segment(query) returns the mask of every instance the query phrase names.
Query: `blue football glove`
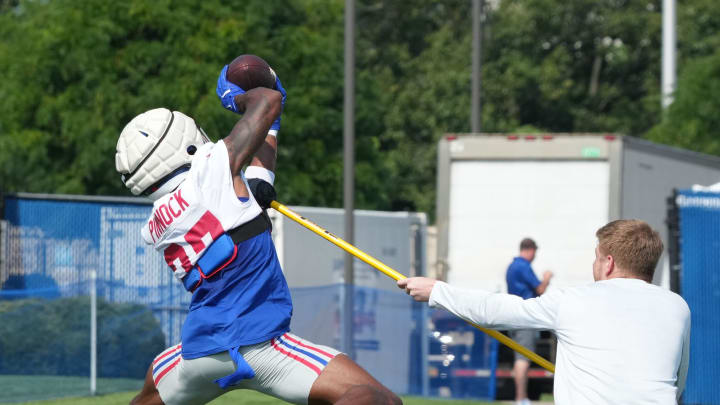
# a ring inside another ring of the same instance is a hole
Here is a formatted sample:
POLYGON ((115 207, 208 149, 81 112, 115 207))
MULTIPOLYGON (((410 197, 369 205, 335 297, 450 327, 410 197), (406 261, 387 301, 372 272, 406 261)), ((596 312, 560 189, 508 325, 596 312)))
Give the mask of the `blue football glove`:
MULTIPOLYGON (((284 89, 278 76, 275 73, 276 80, 276 84, 275 89, 281 93, 282 97, 282 107, 284 108, 287 96, 286 90, 284 89)), ((270 128, 270 132, 271 130, 276 135, 280 128, 281 114, 273 123, 270 128)))
POLYGON ((224 108, 239 114, 241 114, 238 109, 234 100, 235 96, 244 94, 245 90, 227 80, 226 73, 227 75, 228 65, 225 65, 220 73, 218 79, 216 92, 224 108))

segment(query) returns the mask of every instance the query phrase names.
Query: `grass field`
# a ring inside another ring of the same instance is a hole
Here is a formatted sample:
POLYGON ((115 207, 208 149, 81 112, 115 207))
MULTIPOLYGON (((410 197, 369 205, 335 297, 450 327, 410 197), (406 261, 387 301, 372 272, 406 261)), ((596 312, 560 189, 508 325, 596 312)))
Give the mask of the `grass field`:
MULTIPOLYGON (((26 405, 127 405, 136 392, 125 392, 94 397, 70 398, 55 400, 41 401, 22 403, 26 405)), ((271 397, 253 391, 239 390, 225 395, 210 403, 212 405, 277 405, 286 403, 271 397)), ((438 405, 449 402, 454 405, 485 405, 491 403, 485 402, 459 400, 453 401, 412 397, 403 397, 404 404, 409 405, 438 405)))
MULTIPOLYGON (((22 401, 36 401, 64 397, 80 397, 89 393, 89 377, 48 376, 6 375, 0 375, 0 403, 6 403, 22 401)), ((143 381, 138 379, 98 378, 96 390, 98 394, 105 394, 126 391, 137 391, 142 387, 143 381)))
MULTIPOLYGON (((92 397, 83 396, 89 391, 88 377, 23 376, 0 376, 0 403, 10 403, 30 405, 127 405, 132 397, 137 393, 142 385, 142 380, 122 379, 98 379, 97 390, 100 395, 92 397), (49 398, 65 397, 61 399, 49 399, 49 398), (19 399, 27 402, 18 402, 19 399)), ((225 395, 210 403, 214 405, 277 405, 286 403, 272 397, 252 391, 238 390, 225 395)), ((474 401, 434 399, 411 397, 402 397, 405 405, 436 405, 449 402, 454 405, 487 405, 489 402, 474 401)))

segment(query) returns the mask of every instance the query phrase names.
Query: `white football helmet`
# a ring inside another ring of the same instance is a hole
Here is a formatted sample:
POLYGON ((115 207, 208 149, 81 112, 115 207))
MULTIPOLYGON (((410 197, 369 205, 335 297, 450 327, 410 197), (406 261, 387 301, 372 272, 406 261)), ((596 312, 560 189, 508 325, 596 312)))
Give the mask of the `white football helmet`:
POLYGON ((204 131, 196 125, 193 119, 178 111, 172 112, 164 107, 144 112, 131 120, 122 131, 116 147, 115 164, 123 182, 134 195, 144 194, 155 200, 176 188, 186 176, 193 156, 198 148, 209 140, 204 131))

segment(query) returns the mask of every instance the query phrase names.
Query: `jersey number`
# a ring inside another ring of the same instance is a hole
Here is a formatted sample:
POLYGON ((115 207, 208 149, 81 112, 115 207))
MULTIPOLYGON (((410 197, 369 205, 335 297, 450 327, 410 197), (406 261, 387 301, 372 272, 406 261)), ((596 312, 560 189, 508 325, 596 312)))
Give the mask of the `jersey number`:
MULTIPOLYGON (((214 240, 224 233, 221 223, 215 216, 208 211, 206 211, 190 230, 186 234, 184 238, 187 243, 192 247, 196 254, 201 252, 214 240), (203 239, 208 241, 207 245, 203 239)), ((164 256, 167 263, 174 271, 178 271, 181 267, 185 272, 189 272, 193 266, 183 247, 175 243, 168 246, 164 251, 164 256)))

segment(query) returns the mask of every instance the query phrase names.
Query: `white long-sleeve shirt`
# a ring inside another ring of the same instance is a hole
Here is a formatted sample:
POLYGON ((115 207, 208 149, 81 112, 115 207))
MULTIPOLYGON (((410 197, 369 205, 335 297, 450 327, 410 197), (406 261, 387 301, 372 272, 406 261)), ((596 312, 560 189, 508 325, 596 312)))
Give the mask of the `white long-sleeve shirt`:
POLYGON ((462 318, 492 329, 530 329, 554 331, 558 340, 554 394, 555 404, 676 404, 684 388, 688 367, 690 320, 690 311, 685 301, 677 294, 637 279, 618 278, 567 289, 550 291, 540 297, 525 300, 513 295, 458 288, 438 281, 432 291, 429 302, 430 307, 441 307, 462 318))

